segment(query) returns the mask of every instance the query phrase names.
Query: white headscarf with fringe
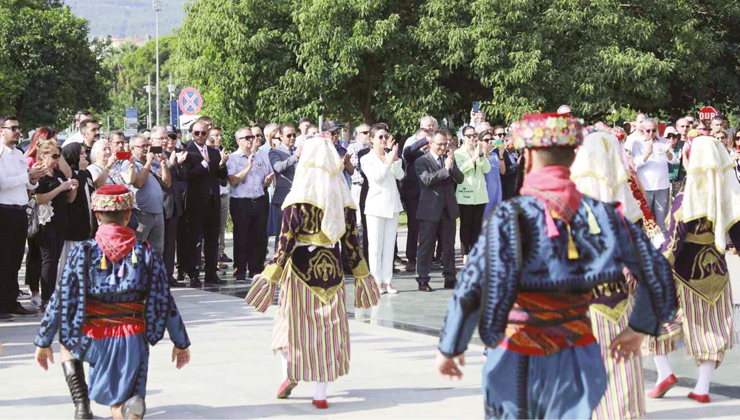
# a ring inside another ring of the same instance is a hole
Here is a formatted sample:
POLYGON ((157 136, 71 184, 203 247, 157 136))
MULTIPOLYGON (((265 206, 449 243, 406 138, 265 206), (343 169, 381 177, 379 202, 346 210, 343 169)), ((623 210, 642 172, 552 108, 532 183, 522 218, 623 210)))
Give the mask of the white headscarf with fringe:
POLYGON ((323 212, 323 218, 321 224, 321 230, 334 245, 345 234, 346 226, 344 215, 344 208, 357 209, 343 173, 345 166, 334 145, 331 140, 321 137, 314 137, 303 141, 301 154, 291 189, 284 202, 282 208, 284 209, 291 205, 299 203, 306 203, 320 208, 323 212))
POLYGON ((726 235, 730 228, 740 220, 740 186, 734 172, 734 165, 724 145, 713 137, 707 136, 702 136, 692 139, 690 150, 690 154, 682 205, 682 218, 684 222, 705 218, 712 222, 714 230, 715 246, 723 253, 727 244, 726 235))
POLYGON ((605 202, 618 202, 622 204, 622 212, 625 218, 631 222, 636 222, 644 217, 639 204, 633 195, 628 184, 628 172, 624 165, 621 146, 615 135, 605 131, 595 131, 585 136, 583 143, 578 149, 575 159, 570 169, 571 173, 571 178, 580 192, 592 198, 605 202))

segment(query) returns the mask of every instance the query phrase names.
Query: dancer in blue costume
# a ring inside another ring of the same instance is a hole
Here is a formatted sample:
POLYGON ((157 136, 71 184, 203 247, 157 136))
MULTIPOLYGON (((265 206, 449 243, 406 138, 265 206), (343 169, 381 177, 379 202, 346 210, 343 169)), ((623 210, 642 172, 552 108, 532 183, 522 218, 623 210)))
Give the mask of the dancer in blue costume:
POLYGON ((441 375, 451 378, 461 378, 465 351, 476 327, 488 349, 483 374, 486 418, 589 418, 606 390, 607 378, 599 347, 592 333, 588 314, 591 291, 599 284, 616 282, 623 279, 622 269, 625 265, 639 278, 634 309, 627 328, 611 342, 612 358, 639 357, 640 345, 646 334, 658 335, 664 320, 673 318, 676 304, 670 265, 655 249, 639 228, 623 218, 615 206, 582 196, 570 179, 569 167, 573 161, 575 148, 582 142, 581 126, 577 121, 559 114, 528 115, 511 127, 517 146, 524 149, 526 177, 519 197, 503 202, 484 224, 483 231, 464 268, 450 304, 440 341, 437 369, 441 375))
POLYGON ((190 362, 189 340, 182 320, 168 286, 166 271, 161 257, 146 243, 137 243, 132 229, 126 228, 134 205, 133 195, 123 186, 113 185, 100 188, 92 197, 92 208, 100 224, 95 239, 78 243, 70 252, 63 275, 47 308, 36 340, 36 361, 44 370, 48 370, 48 360, 53 361, 52 343, 58 330, 63 370, 76 407, 75 418, 92 418, 89 397, 101 404, 110 406, 113 418, 142 418, 144 414, 149 352, 149 345, 154 345, 162 339, 166 328, 174 345, 173 356, 178 369, 190 362), (90 388, 85 383, 82 361, 90 363, 90 388))

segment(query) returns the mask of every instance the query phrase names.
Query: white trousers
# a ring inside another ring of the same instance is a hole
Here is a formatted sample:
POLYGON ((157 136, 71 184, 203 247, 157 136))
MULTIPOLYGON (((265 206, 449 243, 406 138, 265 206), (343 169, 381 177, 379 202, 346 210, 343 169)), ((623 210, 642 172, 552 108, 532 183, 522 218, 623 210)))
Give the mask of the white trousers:
POLYGON ((393 218, 388 218, 366 215, 369 255, 369 265, 370 271, 375 278, 378 284, 390 284, 393 274, 393 264, 395 243, 399 217, 399 213, 394 213, 393 218))

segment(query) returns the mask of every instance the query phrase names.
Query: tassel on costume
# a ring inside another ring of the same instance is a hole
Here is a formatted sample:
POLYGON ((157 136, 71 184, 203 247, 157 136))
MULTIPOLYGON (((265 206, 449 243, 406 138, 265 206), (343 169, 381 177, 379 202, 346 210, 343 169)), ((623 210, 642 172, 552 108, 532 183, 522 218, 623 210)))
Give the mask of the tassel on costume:
POLYGON ((100 268, 103 270, 107 270, 107 264, 105 254, 103 254, 103 256, 101 260, 100 268))
POLYGON ((587 218, 589 226, 589 231, 592 235, 596 235, 601 233, 600 227, 589 205, 583 200, 587 213, 587 218))

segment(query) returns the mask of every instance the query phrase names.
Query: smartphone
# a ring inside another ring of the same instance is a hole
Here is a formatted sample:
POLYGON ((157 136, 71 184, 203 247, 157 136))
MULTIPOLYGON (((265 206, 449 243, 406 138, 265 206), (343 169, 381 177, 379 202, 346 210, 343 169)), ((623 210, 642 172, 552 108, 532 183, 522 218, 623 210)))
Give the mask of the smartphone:
POLYGON ((126 161, 130 160, 132 155, 131 152, 128 152, 122 151, 120 152, 116 152, 116 158, 120 161, 126 161))
POLYGON ((149 149, 151 153, 155 154, 159 154, 163 153, 163 147, 161 146, 151 146, 150 149, 149 149))
POLYGON ((474 101, 472 104, 473 111, 476 113, 478 113, 480 108, 480 101, 474 101))

